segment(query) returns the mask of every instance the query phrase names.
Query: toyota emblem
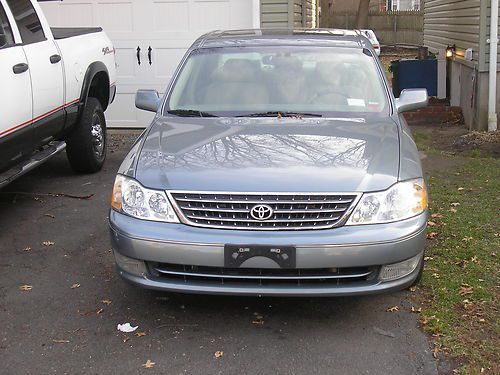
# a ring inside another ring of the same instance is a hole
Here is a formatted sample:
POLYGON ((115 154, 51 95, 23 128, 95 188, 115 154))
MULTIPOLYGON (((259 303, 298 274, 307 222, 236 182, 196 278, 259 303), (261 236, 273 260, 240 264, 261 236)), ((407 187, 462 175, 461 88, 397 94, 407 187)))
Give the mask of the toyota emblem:
POLYGON ((250 214, 253 219, 261 221, 267 220, 273 216, 273 208, 268 205, 262 204, 260 204, 255 206, 250 210, 250 214))

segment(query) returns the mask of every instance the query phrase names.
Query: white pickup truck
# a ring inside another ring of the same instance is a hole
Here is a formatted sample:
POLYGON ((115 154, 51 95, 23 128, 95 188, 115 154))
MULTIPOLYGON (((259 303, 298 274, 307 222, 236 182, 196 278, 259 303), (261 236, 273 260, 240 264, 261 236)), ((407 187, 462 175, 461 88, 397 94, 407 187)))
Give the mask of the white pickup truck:
POLYGON ((92 173, 101 169, 106 155, 106 125, 104 112, 113 100, 116 92, 116 72, 114 48, 110 40, 100 28, 50 28, 36 0, 0 0, 0 188, 66 148, 68 159, 73 170, 80 173, 92 173))

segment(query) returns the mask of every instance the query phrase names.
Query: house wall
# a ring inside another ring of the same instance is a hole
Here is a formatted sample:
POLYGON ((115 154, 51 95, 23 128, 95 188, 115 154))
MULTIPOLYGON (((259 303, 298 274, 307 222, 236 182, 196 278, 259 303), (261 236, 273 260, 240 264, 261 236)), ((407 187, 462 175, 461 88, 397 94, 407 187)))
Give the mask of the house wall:
POLYGON ((317 26, 317 0, 261 0, 261 28, 283 28, 304 27, 308 28, 317 26))
POLYGON ((451 46, 455 45, 459 53, 463 54, 466 49, 471 48, 474 50, 472 64, 477 64, 479 60, 480 34, 481 4, 482 0, 424 0, 424 44, 430 48, 432 52, 438 52, 444 50, 447 46, 451 46))

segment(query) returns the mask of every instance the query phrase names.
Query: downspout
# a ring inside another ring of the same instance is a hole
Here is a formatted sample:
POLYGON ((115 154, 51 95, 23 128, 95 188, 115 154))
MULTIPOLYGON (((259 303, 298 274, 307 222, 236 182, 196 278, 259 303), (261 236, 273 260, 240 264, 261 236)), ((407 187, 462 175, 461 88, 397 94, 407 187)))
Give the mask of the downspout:
POLYGON ((497 57, 498 35, 498 8, 499 0, 491 0, 490 36, 490 48, 489 71, 489 102, 488 106, 489 110, 488 117, 488 131, 496 131, 497 129, 496 97, 497 85, 497 57))

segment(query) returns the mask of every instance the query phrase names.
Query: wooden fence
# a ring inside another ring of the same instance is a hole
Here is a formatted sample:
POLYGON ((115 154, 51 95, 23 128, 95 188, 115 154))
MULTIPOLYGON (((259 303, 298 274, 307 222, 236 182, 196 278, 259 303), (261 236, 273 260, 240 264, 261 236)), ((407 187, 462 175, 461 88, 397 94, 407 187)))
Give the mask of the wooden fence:
MULTIPOLYGON (((419 11, 393 11, 389 12, 369 12, 369 24, 368 28, 373 30, 382 45, 404 44, 419 45, 423 45, 423 12, 419 11)), ((329 28, 354 29, 356 26, 356 19, 357 15, 355 12, 343 13, 332 13, 322 10, 320 17, 320 27, 329 28)))

